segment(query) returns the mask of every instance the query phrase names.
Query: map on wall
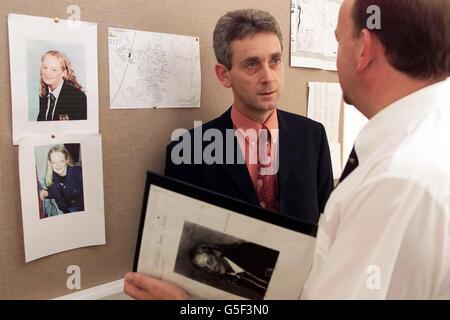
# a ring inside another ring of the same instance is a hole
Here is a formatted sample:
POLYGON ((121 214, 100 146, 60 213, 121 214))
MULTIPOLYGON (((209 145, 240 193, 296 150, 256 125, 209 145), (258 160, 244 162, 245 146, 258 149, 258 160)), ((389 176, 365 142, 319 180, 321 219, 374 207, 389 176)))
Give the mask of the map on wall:
POLYGON ((300 67, 330 70, 336 71, 337 43, 334 33, 337 24, 339 9, 343 0, 291 0, 291 56, 290 65, 294 67, 300 67))
POLYGON ((109 65, 110 87, 110 105, 111 109, 190 107, 200 107, 201 80, 199 38, 195 37, 113 28, 109 28, 109 65))

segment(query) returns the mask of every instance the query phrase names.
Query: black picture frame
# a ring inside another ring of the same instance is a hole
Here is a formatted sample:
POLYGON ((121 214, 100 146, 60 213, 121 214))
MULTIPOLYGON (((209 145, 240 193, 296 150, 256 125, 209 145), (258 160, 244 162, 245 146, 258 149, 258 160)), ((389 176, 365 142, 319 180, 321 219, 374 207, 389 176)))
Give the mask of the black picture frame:
MULTIPOLYGON (((133 271, 137 272, 139 269, 139 262, 141 257, 142 241, 145 231, 146 221, 149 205, 149 197, 153 186, 165 189, 190 198, 195 203, 197 200, 244 216, 288 230, 310 237, 315 238, 317 231, 317 225, 312 225, 279 213, 264 209, 260 207, 214 192, 174 179, 148 171, 142 205, 142 211, 133 266, 133 271)), ((248 290, 237 285, 229 285, 230 280, 221 287, 214 277, 206 275, 200 280, 199 276, 190 269, 189 278, 215 287, 237 295, 243 298, 254 299, 263 299, 267 289, 267 285, 261 290, 252 289, 248 290)), ((207 228, 199 223, 193 223, 185 221, 184 227, 179 245, 179 251, 186 241, 185 232, 196 233, 209 233, 212 238, 216 239, 220 238, 225 242, 233 242, 236 238, 232 239, 225 234, 207 228)), ((273 261, 266 269, 274 269, 278 254, 273 250, 257 244, 237 239, 241 248, 247 245, 247 247, 251 246, 259 252, 257 256, 261 257, 259 263, 253 263, 261 266, 262 262, 273 261)), ((177 256, 174 272, 183 275, 188 275, 183 267, 182 259, 177 256)), ((266 283, 270 283, 270 277, 268 277, 266 283)), ((184 248, 186 253, 188 249, 184 248)))

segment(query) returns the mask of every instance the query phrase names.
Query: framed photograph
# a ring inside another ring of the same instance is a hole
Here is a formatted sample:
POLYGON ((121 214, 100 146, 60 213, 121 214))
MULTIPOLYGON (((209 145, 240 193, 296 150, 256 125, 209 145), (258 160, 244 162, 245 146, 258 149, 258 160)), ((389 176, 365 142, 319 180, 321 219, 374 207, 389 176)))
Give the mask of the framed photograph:
POLYGON ((294 219, 176 180, 149 172, 147 176, 147 180, 134 264, 134 270, 158 278, 170 281, 182 287, 193 296, 210 299, 299 299, 311 266, 317 229, 316 225, 310 225, 294 219))
POLYGON ((98 100, 97 25, 89 22, 73 21, 14 14, 8 14, 8 23, 10 58, 11 85, 13 127, 13 144, 18 144, 21 137, 36 134, 48 135, 62 133, 98 133, 98 100))

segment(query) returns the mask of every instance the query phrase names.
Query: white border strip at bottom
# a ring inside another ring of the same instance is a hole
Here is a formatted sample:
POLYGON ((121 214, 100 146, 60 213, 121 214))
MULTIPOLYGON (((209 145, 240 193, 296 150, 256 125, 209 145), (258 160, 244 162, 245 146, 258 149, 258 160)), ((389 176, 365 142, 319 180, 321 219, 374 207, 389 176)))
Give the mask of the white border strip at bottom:
POLYGON ((87 289, 83 290, 70 294, 58 297, 52 300, 97 300, 107 298, 110 296, 118 294, 123 293, 125 298, 123 291, 124 278, 119 280, 113 281, 108 283, 87 289))

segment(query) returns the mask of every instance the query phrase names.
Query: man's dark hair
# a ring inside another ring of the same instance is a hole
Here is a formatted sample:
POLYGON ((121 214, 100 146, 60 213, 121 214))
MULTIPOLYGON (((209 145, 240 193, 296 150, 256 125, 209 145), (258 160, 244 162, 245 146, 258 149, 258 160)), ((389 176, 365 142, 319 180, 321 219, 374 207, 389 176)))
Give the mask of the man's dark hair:
POLYGON ((381 29, 374 29, 369 31, 375 32, 384 46, 390 64, 396 69, 414 78, 425 80, 430 79, 438 80, 447 78, 450 74, 450 0, 355 0, 353 11, 353 19, 357 38, 363 28, 367 28, 367 21, 371 14, 367 13, 368 6, 377 5, 381 11, 381 29))
POLYGON ((279 26, 275 18, 269 13, 265 11, 253 9, 242 9, 240 10, 230 11, 220 18, 218 21, 213 34, 213 45, 216 58, 219 63, 224 65, 230 71, 232 67, 231 59, 232 61, 231 42, 235 40, 240 40, 248 36, 251 36, 257 33, 267 32, 276 34, 282 47, 282 34, 279 26))

